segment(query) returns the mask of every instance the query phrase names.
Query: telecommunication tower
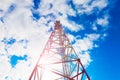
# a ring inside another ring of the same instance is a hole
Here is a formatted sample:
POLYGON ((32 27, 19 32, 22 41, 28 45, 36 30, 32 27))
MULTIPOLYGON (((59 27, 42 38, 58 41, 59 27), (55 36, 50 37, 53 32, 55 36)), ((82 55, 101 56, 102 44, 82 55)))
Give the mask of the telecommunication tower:
POLYGON ((60 21, 56 21, 55 24, 54 30, 52 32, 47 42, 47 43, 39 57, 39 58, 29 78, 29 80, 90 80, 90 79, 83 65, 82 64, 80 59, 74 49, 70 43, 70 42, 64 31, 61 26, 60 21))

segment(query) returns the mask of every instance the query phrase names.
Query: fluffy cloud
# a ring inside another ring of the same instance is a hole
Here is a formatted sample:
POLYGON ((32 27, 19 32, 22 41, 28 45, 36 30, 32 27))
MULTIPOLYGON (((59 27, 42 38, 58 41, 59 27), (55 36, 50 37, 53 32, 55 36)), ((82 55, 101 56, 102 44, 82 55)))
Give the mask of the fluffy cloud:
POLYGON ((82 39, 76 39, 76 43, 73 45, 75 48, 78 54, 81 50, 82 53, 82 51, 86 51, 91 50, 94 46, 94 41, 98 40, 100 36, 99 34, 90 34, 88 35, 82 39))
POLYGON ((93 0, 95 1, 89 0, 73 0, 73 4, 74 3, 76 8, 78 12, 78 13, 83 14, 81 13, 91 14, 94 9, 97 8, 99 11, 106 7, 108 5, 108 1, 106 0, 93 0))
POLYGON ((97 19, 97 24, 102 25, 102 27, 106 27, 107 26, 109 22, 108 23, 108 18, 109 17, 105 16, 102 18, 97 19))

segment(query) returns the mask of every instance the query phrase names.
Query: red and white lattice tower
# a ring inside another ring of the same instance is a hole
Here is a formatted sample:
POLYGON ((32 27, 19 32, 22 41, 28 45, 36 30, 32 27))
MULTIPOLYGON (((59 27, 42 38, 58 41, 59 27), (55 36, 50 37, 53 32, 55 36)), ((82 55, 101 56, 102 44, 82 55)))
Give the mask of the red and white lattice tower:
POLYGON ((37 63, 36 64, 33 71, 32 72, 29 78, 29 80, 90 80, 90 79, 84 67, 81 62, 80 58, 77 55, 69 40, 61 26, 60 21, 56 21, 54 29, 51 34, 48 40, 46 45, 43 50, 42 53, 41 53, 37 63))

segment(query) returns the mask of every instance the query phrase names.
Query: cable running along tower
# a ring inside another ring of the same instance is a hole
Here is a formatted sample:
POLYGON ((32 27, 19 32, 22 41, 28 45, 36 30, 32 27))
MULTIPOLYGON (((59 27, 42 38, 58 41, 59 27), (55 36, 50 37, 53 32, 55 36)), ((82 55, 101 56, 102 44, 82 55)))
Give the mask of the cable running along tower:
POLYGON ((81 62, 80 58, 77 55, 77 54, 74 49, 70 43, 69 39, 68 38, 63 30, 61 26, 60 21, 56 21, 54 29, 51 34, 47 42, 47 43, 39 57, 39 58, 29 78, 29 80, 90 80, 90 79, 84 67, 81 62))

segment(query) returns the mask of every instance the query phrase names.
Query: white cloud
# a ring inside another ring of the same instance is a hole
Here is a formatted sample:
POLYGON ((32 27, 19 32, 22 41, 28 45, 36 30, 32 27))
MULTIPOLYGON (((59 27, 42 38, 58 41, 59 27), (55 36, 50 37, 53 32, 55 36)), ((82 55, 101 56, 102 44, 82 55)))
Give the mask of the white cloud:
MULTIPOLYGON (((8 48, 8 53, 7 55, 5 49, 4 51, 5 43, 4 45, 1 41, 0 43, 0 54, 4 54, 4 56, 0 56, 1 59, 0 64, 1 62, 0 73, 0 79, 3 80, 5 79, 5 77, 9 80, 19 80, 17 79, 21 78, 21 80, 25 80, 28 79, 29 75, 31 74, 31 70, 33 70, 33 68, 37 60, 39 55, 43 48, 43 47, 48 39, 48 36, 46 35, 49 35, 47 31, 48 31, 48 28, 44 25, 42 25, 32 20, 31 17, 32 14, 29 6, 31 6, 31 1, 30 3, 26 0, 27 1, 18 0, 17 2, 13 1, 17 6, 14 12, 10 13, 5 13, 4 19, 4 23, 0 22, 0 40, 1 40, 5 37, 7 38, 14 37, 17 41, 17 42, 12 45, 8 48), (11 55, 23 56, 24 54, 28 55, 29 58, 26 63, 26 61, 22 61, 18 62, 18 64, 14 67, 16 68, 11 68, 11 65, 10 65, 8 56, 11 55), (27 49, 24 49, 22 44, 18 42, 22 39, 27 39, 29 42, 27 46, 27 49), (29 66, 30 65, 32 66, 29 66), (17 76, 14 76, 15 75, 17 76)), ((3 4, 10 6, 11 2, 8 1, 7 2, 9 2, 9 5, 5 2, 3 4)), ((7 9, 7 7, 3 9, 7 12, 8 7, 7 9)))
MULTIPOLYGON (((72 21, 70 23, 67 18, 67 15, 70 15, 75 16, 75 11, 71 8, 69 7, 71 6, 68 6, 65 0, 57 1, 55 1, 51 0, 47 2, 46 0, 43 0, 41 3, 39 10, 38 10, 41 15, 44 16, 44 15, 53 14, 56 18, 52 21, 55 21, 55 19, 58 20, 60 20, 63 26, 67 27, 69 30, 74 31, 78 31, 82 29, 83 29, 82 25, 79 25, 72 21), (50 2, 53 6, 50 10, 50 2), (61 13, 62 15, 62 16, 58 14, 61 13)), ((46 18, 43 19, 47 19, 46 20, 46 23, 48 21, 48 17, 46 18)), ((52 19, 52 17, 49 18, 52 19)), ((42 18, 42 19, 44 18, 40 17, 42 18)))
MULTIPOLYGON (((91 57, 89 53, 91 53, 88 51, 94 48, 94 47, 98 47, 98 45, 93 43, 95 42, 94 41, 98 40, 100 36, 100 34, 87 34, 89 35, 85 35, 87 36, 82 39, 77 39, 77 35, 76 37, 76 41, 73 45, 74 48, 77 54, 80 58, 83 64, 83 65, 87 67, 90 63, 92 61, 91 57)), ((75 38, 75 37, 74 36, 74 38, 75 38)))
POLYGON ((75 11, 71 8, 69 8, 71 7, 67 5, 66 0, 62 0, 58 1, 52 0, 46 1, 48 0, 42 0, 41 2, 40 9, 39 10, 41 15, 46 15, 50 13, 52 13, 57 16, 58 14, 59 13, 73 15, 75 15, 75 11), (50 8, 51 3, 53 5, 51 9, 50 8), (44 5, 43 6, 43 4, 44 4, 44 5), (58 7, 58 5, 59 5, 59 6, 58 7))
MULTIPOLYGON (((85 35, 87 36, 82 39, 76 39, 76 41, 74 45, 73 46, 75 49, 77 53, 81 53, 79 54, 80 56, 84 54, 85 56, 86 52, 85 54, 83 53, 84 51, 87 52, 85 51, 90 52, 88 51, 94 48, 94 47, 98 47, 96 46, 98 45, 94 44, 94 41, 98 40, 100 36, 100 34, 88 34, 90 35, 85 35)), ((87 61, 91 61, 90 55, 89 58, 86 56, 87 58, 84 59, 87 61)), ((88 64, 90 63, 85 62, 88 64)), ((83 63, 84 65, 84 60, 83 63)))
POLYGON ((1 4, 0 2, 0 7, 1 9, 6 11, 11 4, 12 3, 16 0, 6 0, 8 1, 4 0, 0 0, 1 4), (3 4, 4 2, 4 6, 3 4))
POLYGON ((101 10, 102 9, 106 7, 108 3, 107 0, 95 0, 92 4, 92 8, 96 7, 101 10))
POLYGON ((0 0, 1 4, 0 2, 0 9, 4 11, 1 13, 0 12, 0 17, 3 17, 8 16, 9 12, 8 14, 9 7, 13 4, 16 4, 16 7, 30 7, 28 6, 32 5, 32 1, 30 0, 16 0, 18 1, 14 0, 6 0, 8 1, 4 0, 0 0), (21 3, 23 4, 20 4, 21 3), (3 6, 3 4, 4 4, 4 5, 3 6))
POLYGON ((77 5, 84 4, 86 4, 91 1, 89 0, 73 0, 73 3, 77 5))
POLYGON ((72 35, 68 33, 67 36, 69 38, 70 42, 74 41, 75 39, 76 38, 72 35))
POLYGON ((106 27, 107 26, 109 22, 108 21, 108 17, 106 16, 103 17, 105 18, 101 18, 97 19, 97 24, 101 25, 102 27, 106 27))
POLYGON ((80 39, 76 41, 76 43, 72 46, 74 46, 77 53, 79 53, 81 51, 86 51, 93 48, 93 43, 90 39, 89 41, 89 38, 83 38, 85 39, 80 39))
POLYGON ((99 30, 98 29, 96 25, 95 24, 94 22, 92 26, 94 27, 92 29, 95 31, 99 30))
POLYGON ((92 41, 93 41, 97 40, 100 36, 100 34, 88 34, 87 37, 92 41))
POLYGON ((99 10, 99 11, 106 7, 108 5, 108 1, 106 0, 93 0, 95 1, 89 0, 73 0, 73 4, 74 3, 76 8, 78 12, 78 13, 83 14, 81 13, 91 14, 93 9, 96 8, 100 9, 99 10), (91 4, 89 4, 90 2, 91 4), (93 3, 91 3, 91 2, 92 2, 93 3), (81 7, 81 5, 82 5, 82 6, 81 7))
POLYGON ((7 74, 8 74, 8 73, 10 70, 10 64, 8 63, 8 59, 5 55, 1 55, 0 58, 1 58, 0 61, 0 67, 1 65, 0 70, 0 79, 3 80, 3 76, 7 74), (6 68, 7 68, 7 69, 6 70, 6 68))
POLYGON ((76 43, 74 45, 75 49, 76 47, 78 52, 81 50, 82 51, 86 51, 93 48, 94 46, 93 41, 97 40, 100 36, 100 35, 95 34, 91 34, 86 37, 85 38, 76 40, 76 43))
POLYGON ((90 52, 85 52, 84 54, 80 54, 79 56, 81 60, 81 61, 83 64, 84 65, 87 67, 87 65, 88 67, 91 62, 92 61, 90 56, 89 53, 90 52))
POLYGON ((85 28, 81 25, 79 25, 74 22, 70 21, 69 21, 66 19, 62 17, 60 19, 62 25, 66 27, 70 30, 76 32, 80 30, 83 30, 85 28))

